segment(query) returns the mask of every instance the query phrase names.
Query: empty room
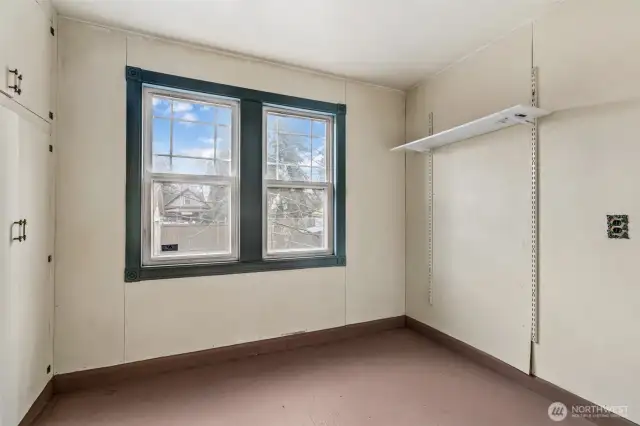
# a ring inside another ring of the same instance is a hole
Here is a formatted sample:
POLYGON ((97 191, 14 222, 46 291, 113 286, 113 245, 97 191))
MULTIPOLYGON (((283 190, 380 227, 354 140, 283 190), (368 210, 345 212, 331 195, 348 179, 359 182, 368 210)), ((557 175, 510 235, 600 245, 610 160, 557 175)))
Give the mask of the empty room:
POLYGON ((640 190, 640 95, 640 0, 0 0, 0 426, 537 426, 640 425, 640 236, 640 190))

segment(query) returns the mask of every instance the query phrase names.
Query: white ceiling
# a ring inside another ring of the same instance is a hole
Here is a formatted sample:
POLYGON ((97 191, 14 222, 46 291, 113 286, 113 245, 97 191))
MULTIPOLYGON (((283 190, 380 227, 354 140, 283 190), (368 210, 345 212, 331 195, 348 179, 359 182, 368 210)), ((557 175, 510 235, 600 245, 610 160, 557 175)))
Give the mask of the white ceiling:
POLYGON ((557 0, 53 0, 54 5, 62 15, 239 53, 276 62, 299 66, 387 86, 405 89, 541 14, 557 0))

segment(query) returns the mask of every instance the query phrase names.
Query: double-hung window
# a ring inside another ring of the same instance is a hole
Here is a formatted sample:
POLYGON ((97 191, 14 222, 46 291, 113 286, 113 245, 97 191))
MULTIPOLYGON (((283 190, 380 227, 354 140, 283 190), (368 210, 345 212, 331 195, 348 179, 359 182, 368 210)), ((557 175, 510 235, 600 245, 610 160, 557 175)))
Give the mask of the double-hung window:
POLYGON ((264 145, 263 160, 265 212, 263 213, 264 223, 264 257, 287 257, 333 253, 332 222, 333 186, 332 159, 331 155, 333 120, 332 116, 294 111, 266 105, 263 117, 264 128, 263 135, 264 145))
POLYGON ((345 126, 346 106, 236 87, 127 67, 127 200, 125 277, 127 281, 345 265, 345 126))
POLYGON ((161 89, 153 86, 143 86, 143 160, 142 179, 144 188, 142 206, 143 265, 154 265, 229 261, 238 259, 238 126, 239 104, 236 100, 161 89))

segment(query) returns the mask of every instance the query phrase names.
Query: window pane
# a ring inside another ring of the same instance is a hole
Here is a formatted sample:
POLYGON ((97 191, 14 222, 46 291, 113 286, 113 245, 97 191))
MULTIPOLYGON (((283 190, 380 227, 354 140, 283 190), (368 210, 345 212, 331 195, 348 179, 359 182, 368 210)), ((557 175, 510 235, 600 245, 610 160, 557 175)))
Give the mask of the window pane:
POLYGON ((154 172, 162 173, 166 173, 171 172, 171 157, 164 155, 153 155, 153 161, 152 166, 154 172))
POLYGON ((268 161, 282 164, 308 166, 311 166, 311 152, 312 148, 311 139, 307 136, 301 136, 272 132, 267 135, 267 155, 268 161))
POLYGON ((330 120, 326 120, 293 116, 288 116, 284 113, 276 113, 267 111, 266 117, 267 123, 266 146, 266 178, 285 181, 322 182, 327 181, 326 143, 327 130, 329 126, 330 120))
POLYGON ((153 116, 165 117, 169 117, 171 114, 171 101, 166 98, 158 96, 152 96, 153 116))
POLYGON ((214 122, 214 106, 205 104, 195 103, 193 106, 192 114, 193 113, 198 121, 207 122, 214 122))
POLYGON ((231 127, 229 126, 218 125, 217 130, 215 142, 215 158, 226 160, 229 160, 231 157, 231 127))
POLYGON ((213 160, 184 158, 178 158, 174 157, 172 167, 170 172, 180 174, 205 175, 214 175, 218 174, 213 160))
POLYGON ((273 132, 277 131, 277 127, 278 121, 279 116, 274 114, 268 113, 267 116, 267 131, 269 132, 273 132))
POLYGON ((312 140, 312 156, 311 165, 313 169, 312 178, 314 182, 326 182, 326 139, 322 138, 315 138, 315 136, 312 140))
POLYGON ((194 102, 190 102, 182 100, 173 100, 173 118, 181 120, 193 121, 210 122, 212 123, 214 119, 214 107, 210 105, 194 102))
POLYGON ((313 167, 311 170, 311 180, 314 182, 325 182, 326 180, 326 170, 325 168, 313 167))
POLYGON ((322 189, 267 188, 267 243, 268 251, 307 250, 321 249, 325 247, 325 235, 324 214, 326 199, 326 190, 322 189))
POLYGON ((209 125, 176 121, 173 127, 173 154, 177 155, 202 158, 213 158, 214 154, 214 127, 209 125))
POLYGON ((267 161, 268 162, 276 163, 279 159, 278 144, 278 136, 276 132, 269 131, 267 134, 267 139, 266 143, 267 145, 266 149, 267 161))
POLYGON ((289 180, 306 182, 310 181, 311 177, 311 167, 293 166, 286 166, 286 175, 289 180))
POLYGON ((279 132, 290 133, 294 134, 310 136, 311 126, 312 120, 307 118, 303 118, 292 116, 279 116, 278 121, 277 127, 279 132))
POLYGON ((152 172, 230 176, 235 173, 232 166, 234 147, 232 126, 234 107, 197 101, 179 100, 154 95, 152 98, 154 107, 154 114, 162 114, 162 118, 152 117, 151 144, 152 172))
POLYGON ((267 166, 267 173, 266 178, 269 179, 278 180, 280 175, 285 173, 285 167, 283 166, 277 165, 274 163, 269 163, 267 166))
POLYGON ((231 213, 230 190, 229 186, 222 186, 205 184, 163 183, 154 182, 152 203, 153 213, 153 231, 152 240, 154 256, 165 256, 205 254, 231 254, 231 239, 233 234, 231 226, 231 213))
POLYGON ((318 120, 314 120, 312 126, 312 136, 315 137, 322 137, 322 138, 326 137, 327 122, 325 121, 318 120))
POLYGON ((171 125, 171 121, 167 119, 158 118, 154 118, 152 126, 152 150, 154 154, 170 154, 171 125))
POLYGON ((230 107, 222 106, 215 106, 215 119, 216 123, 224 125, 231 126, 232 113, 232 109, 230 107))
POLYGON ((313 175, 315 177, 315 182, 324 182, 324 169, 320 169, 304 166, 295 166, 271 163, 267 164, 267 174, 266 178, 276 180, 302 182, 312 182, 313 175))
POLYGON ((215 175, 229 176, 231 175, 231 161, 226 159, 218 159, 220 158, 213 160, 214 168, 213 170, 215 175))

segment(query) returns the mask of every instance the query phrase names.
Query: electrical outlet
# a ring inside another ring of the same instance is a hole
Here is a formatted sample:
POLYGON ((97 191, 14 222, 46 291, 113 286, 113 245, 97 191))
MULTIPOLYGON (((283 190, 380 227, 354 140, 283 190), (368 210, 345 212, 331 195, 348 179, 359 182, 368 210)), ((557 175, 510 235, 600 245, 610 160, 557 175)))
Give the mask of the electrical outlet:
POLYGON ((628 215, 607 215, 607 234, 609 239, 629 239, 629 222, 628 215))

